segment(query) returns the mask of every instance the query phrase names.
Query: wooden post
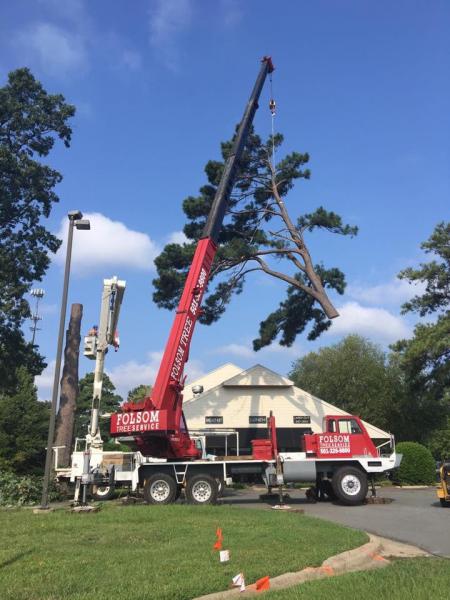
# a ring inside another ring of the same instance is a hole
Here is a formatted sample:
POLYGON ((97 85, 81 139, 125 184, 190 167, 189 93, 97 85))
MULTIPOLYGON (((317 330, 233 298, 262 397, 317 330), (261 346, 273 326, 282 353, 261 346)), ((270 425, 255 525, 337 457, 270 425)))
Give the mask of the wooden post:
POLYGON ((80 333, 83 308, 82 304, 72 304, 68 330, 66 332, 66 344, 64 352, 64 364, 61 382, 61 388, 60 403, 57 418, 55 446, 66 446, 59 451, 59 466, 69 466, 72 446, 76 405, 78 394, 78 374, 79 352, 81 338, 80 333))

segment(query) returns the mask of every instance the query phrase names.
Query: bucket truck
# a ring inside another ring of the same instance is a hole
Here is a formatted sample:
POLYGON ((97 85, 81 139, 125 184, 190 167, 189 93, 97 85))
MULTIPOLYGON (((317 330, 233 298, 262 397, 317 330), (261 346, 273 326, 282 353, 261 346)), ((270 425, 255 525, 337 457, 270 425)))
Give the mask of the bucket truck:
MULTIPOLYGON (((84 340, 84 356, 95 361, 92 404, 89 428, 85 438, 75 440, 75 450, 72 456, 71 467, 67 469, 56 468, 56 473, 59 480, 68 479, 76 484, 75 501, 79 500, 80 491, 83 491, 83 500, 86 500, 87 487, 92 485, 92 494, 97 499, 106 499, 112 496, 114 489, 114 481, 109 485, 104 485, 106 475, 110 478, 113 471, 110 465, 118 461, 123 463, 123 453, 111 452, 103 452, 103 442, 100 431, 99 422, 105 359, 108 349, 112 346, 117 350, 119 346, 117 328, 121 306, 127 282, 119 280, 115 275, 112 279, 103 279, 103 286, 99 325, 91 328, 84 340)), ((57 466, 58 459, 56 450, 55 462, 57 466)))

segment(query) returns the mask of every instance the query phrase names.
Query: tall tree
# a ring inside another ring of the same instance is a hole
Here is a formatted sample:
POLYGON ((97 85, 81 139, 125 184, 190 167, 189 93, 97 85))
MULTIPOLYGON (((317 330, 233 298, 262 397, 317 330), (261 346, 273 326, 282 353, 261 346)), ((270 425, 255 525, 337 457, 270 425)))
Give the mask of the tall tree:
MULTIPOLYGON (((248 274, 259 271, 288 283, 287 298, 260 325, 259 337, 253 341, 255 350, 271 343, 280 335, 280 344, 290 346, 296 336, 310 326, 308 338, 313 340, 331 325, 330 319, 338 315, 328 296, 329 289, 342 294, 345 287, 344 275, 338 268, 326 268, 321 264, 314 264, 305 240, 306 233, 321 229, 342 235, 356 235, 357 228, 344 224, 340 216, 321 207, 292 220, 286 208, 285 199, 297 179, 308 179, 311 173, 305 166, 309 160, 309 154, 294 152, 286 156, 274 167, 271 160, 273 146, 278 151, 284 138, 278 134, 264 143, 252 130, 249 136, 243 156, 238 166, 237 175, 226 218, 219 237, 219 248, 213 266, 207 295, 204 302, 200 321, 208 325, 220 318, 234 294, 241 293, 248 274)), ((208 183, 200 188, 200 196, 187 196, 182 205, 188 221, 183 230, 189 242, 182 244, 168 244, 156 260, 158 276, 154 281, 155 288, 154 301, 161 307, 172 309, 177 305, 197 242, 200 237, 224 168, 224 161, 210 160, 205 167, 208 183)), ((232 147, 233 139, 222 144, 222 156, 225 161, 232 147)))
POLYGON ((399 278, 414 284, 421 284, 425 288, 423 293, 415 295, 413 299, 403 305, 403 313, 416 312, 422 317, 428 316, 432 322, 417 323, 412 339, 401 340, 392 347, 403 370, 410 390, 410 395, 420 400, 423 405, 427 407, 435 422, 423 427, 424 434, 430 434, 433 427, 445 428, 446 418, 450 413, 450 223, 441 222, 435 228, 429 239, 421 244, 421 248, 428 254, 433 255, 433 260, 422 264, 417 268, 408 268, 399 273, 399 278))
POLYGON ((0 468, 12 470, 20 474, 33 473, 40 473, 43 469, 45 458, 45 449, 47 438, 50 403, 38 401, 36 389, 33 382, 33 377, 21 366, 17 371, 16 376, 18 383, 16 392, 9 396, 0 394, 0 468))
POLYGON ((31 374, 39 374, 45 365, 42 358, 31 345, 26 343, 20 328, 30 312, 25 296, 34 281, 41 281, 50 263, 50 254, 57 251, 61 242, 45 228, 41 219, 49 216, 53 204, 59 200, 53 188, 62 180, 61 174, 39 160, 48 155, 58 137, 67 148, 70 144, 72 131, 67 122, 75 113, 75 108, 66 103, 63 95, 49 95, 26 67, 9 73, 7 84, 0 89, 0 355, 0 391, 11 392, 16 382, 16 366, 25 365, 31 374))
MULTIPOLYGON (((79 392, 75 416, 74 437, 84 438, 87 433, 90 420, 93 394, 94 373, 87 373, 79 382, 79 392)), ((115 393, 115 387, 109 376, 105 373, 103 377, 102 392, 102 396, 100 404, 100 414, 116 412, 123 400, 122 397, 115 393)), ((105 442, 110 438, 109 429, 109 419, 104 419, 100 418, 99 423, 102 438, 105 442)))
POLYGON ((391 362, 385 352, 375 344, 357 335, 349 335, 337 344, 309 353, 294 363, 290 376, 297 386, 334 405, 360 417, 385 430, 393 432, 403 439, 405 433, 402 424, 402 412, 406 400, 402 374, 397 365, 391 362))

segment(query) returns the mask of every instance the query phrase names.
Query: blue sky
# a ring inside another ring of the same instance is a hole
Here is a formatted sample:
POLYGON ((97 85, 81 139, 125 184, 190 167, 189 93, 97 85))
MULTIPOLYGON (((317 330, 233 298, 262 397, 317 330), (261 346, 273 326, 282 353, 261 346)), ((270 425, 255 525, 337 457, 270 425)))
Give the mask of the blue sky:
MULTIPOLYGON (((219 142, 229 138, 242 112, 264 54, 272 55, 276 68, 273 78, 277 107, 276 128, 286 136, 283 151, 309 151, 312 180, 299 183, 287 199, 292 217, 323 204, 360 228, 359 236, 351 240, 320 233, 307 239, 315 260, 343 269, 349 282, 346 295, 334 299, 341 313, 330 331, 313 344, 301 336, 290 350, 275 345, 256 354, 250 348, 260 322, 284 296, 284 284, 256 275, 218 323, 208 328, 199 326, 195 334, 188 369, 191 378, 230 360, 244 367, 260 362, 282 373, 288 372, 294 359, 322 345, 334 343, 349 333, 358 332, 384 346, 410 333, 415 319, 400 316, 400 305, 412 292, 395 278, 399 270, 423 259, 418 245, 429 236, 436 223, 449 217, 450 61, 450 4, 446 1, 355 0, 329 1, 145 0, 132 2, 71 0, 19 0, 3 5, 0 27, 0 64, 3 85, 9 71, 26 64, 50 92, 62 92, 77 108, 70 150, 57 145, 47 160, 65 176, 58 188, 60 199, 46 225, 54 232, 61 232, 68 210, 79 209, 92 219, 92 232, 77 232, 69 301, 84 304, 83 332, 98 321, 102 278, 117 275, 128 282, 120 322, 121 349, 107 356, 107 370, 122 393, 137 384, 153 382, 173 316, 152 304, 153 259, 169 239, 178 239, 184 223, 181 201, 205 182, 203 169, 207 159, 219 157, 219 142)), ((47 290, 42 306, 43 322, 37 340, 50 365, 38 380, 40 397, 49 398, 62 282, 62 255, 58 255, 40 286, 47 290)), ((264 136, 270 132, 269 89, 265 88, 255 122, 257 132, 264 136)), ((81 374, 94 366, 86 359, 80 358, 81 374)))

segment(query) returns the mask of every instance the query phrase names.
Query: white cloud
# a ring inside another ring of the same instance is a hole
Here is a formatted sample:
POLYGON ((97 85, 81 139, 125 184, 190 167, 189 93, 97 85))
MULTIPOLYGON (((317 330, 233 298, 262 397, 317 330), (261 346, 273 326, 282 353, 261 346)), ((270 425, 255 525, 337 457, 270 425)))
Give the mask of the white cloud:
POLYGON ((244 344, 231 343, 214 349, 213 354, 223 354, 237 357, 248 358, 252 358, 255 353, 252 348, 244 344))
POLYGON ((383 308, 365 307, 356 302, 347 302, 342 306, 337 308, 340 316, 333 320, 331 328, 324 335, 345 335, 355 333, 368 337, 381 343, 390 343, 401 338, 409 337, 411 333, 410 329, 402 318, 396 316, 383 308))
POLYGON ((44 303, 39 305, 38 313, 42 315, 52 315, 57 313, 58 309, 58 305, 56 304, 46 304, 44 303))
POLYGON ((372 286, 367 286, 360 284, 349 285, 345 294, 357 300, 371 304, 382 305, 394 305, 398 306, 411 298, 414 294, 422 294, 425 289, 425 285, 421 283, 415 284, 411 284, 404 280, 394 279, 389 282, 372 286))
POLYGON ((285 356, 291 358, 293 357, 298 358, 302 353, 302 352, 299 346, 295 344, 293 346, 289 347, 282 346, 276 342, 256 352, 252 349, 252 345, 250 342, 246 344, 233 343, 221 346, 213 350, 213 354, 218 354, 237 357, 241 358, 250 359, 256 362, 260 362, 269 356, 275 354, 285 356))
POLYGON ((155 0, 150 11, 150 45, 157 50, 166 66, 176 71, 178 59, 177 37, 185 30, 189 27, 192 16, 192 9, 191 0, 155 0))
POLYGON ((168 243, 181 244, 188 243, 189 241, 183 231, 174 231, 169 235, 168 239, 168 243))
POLYGON ((56 361, 52 360, 47 366, 44 370, 41 375, 36 376, 34 382, 38 389, 38 399, 42 401, 51 400, 53 383, 55 366, 56 361))
POLYGON ((34 23, 27 29, 19 33, 14 43, 21 49, 28 62, 35 63, 46 72, 52 75, 62 75, 72 72, 83 70, 87 67, 87 52, 85 39, 81 34, 69 31, 47 22, 34 23))
MULTIPOLYGON (((106 267, 119 268, 127 268, 147 270, 153 269, 153 262, 158 252, 157 246, 147 234, 129 229, 125 224, 119 221, 114 221, 99 213, 90 213, 83 216, 91 222, 91 231, 74 230, 74 236, 72 262, 73 270, 78 273, 89 272, 106 267)), ((68 218, 63 218, 57 236, 65 241, 56 255, 55 260, 58 264, 63 265, 65 261, 67 236, 68 232, 68 218)))
POLYGON ((81 22, 85 20, 85 8, 83 0, 39 0, 40 4, 48 8, 52 15, 58 14, 57 15, 70 21, 81 22))
POLYGON ((235 0, 221 0, 221 5, 223 17, 222 20, 223 24, 228 27, 232 27, 236 25, 241 21, 243 17, 242 4, 240 4, 235 0))
POLYGON ((120 65, 125 67, 132 71, 137 71, 141 68, 142 64, 142 58, 140 54, 136 51, 128 49, 125 49, 122 53, 120 60, 120 65))
MULTIPOLYGON (((154 384, 155 379, 162 359, 163 351, 157 352, 149 352, 146 361, 141 363, 134 360, 128 361, 113 368, 108 370, 108 374, 116 387, 119 394, 125 399, 129 391, 140 384, 154 384)), ((188 381, 193 381, 205 374, 202 362, 198 360, 190 360, 186 365, 185 373, 188 375, 188 381)))

